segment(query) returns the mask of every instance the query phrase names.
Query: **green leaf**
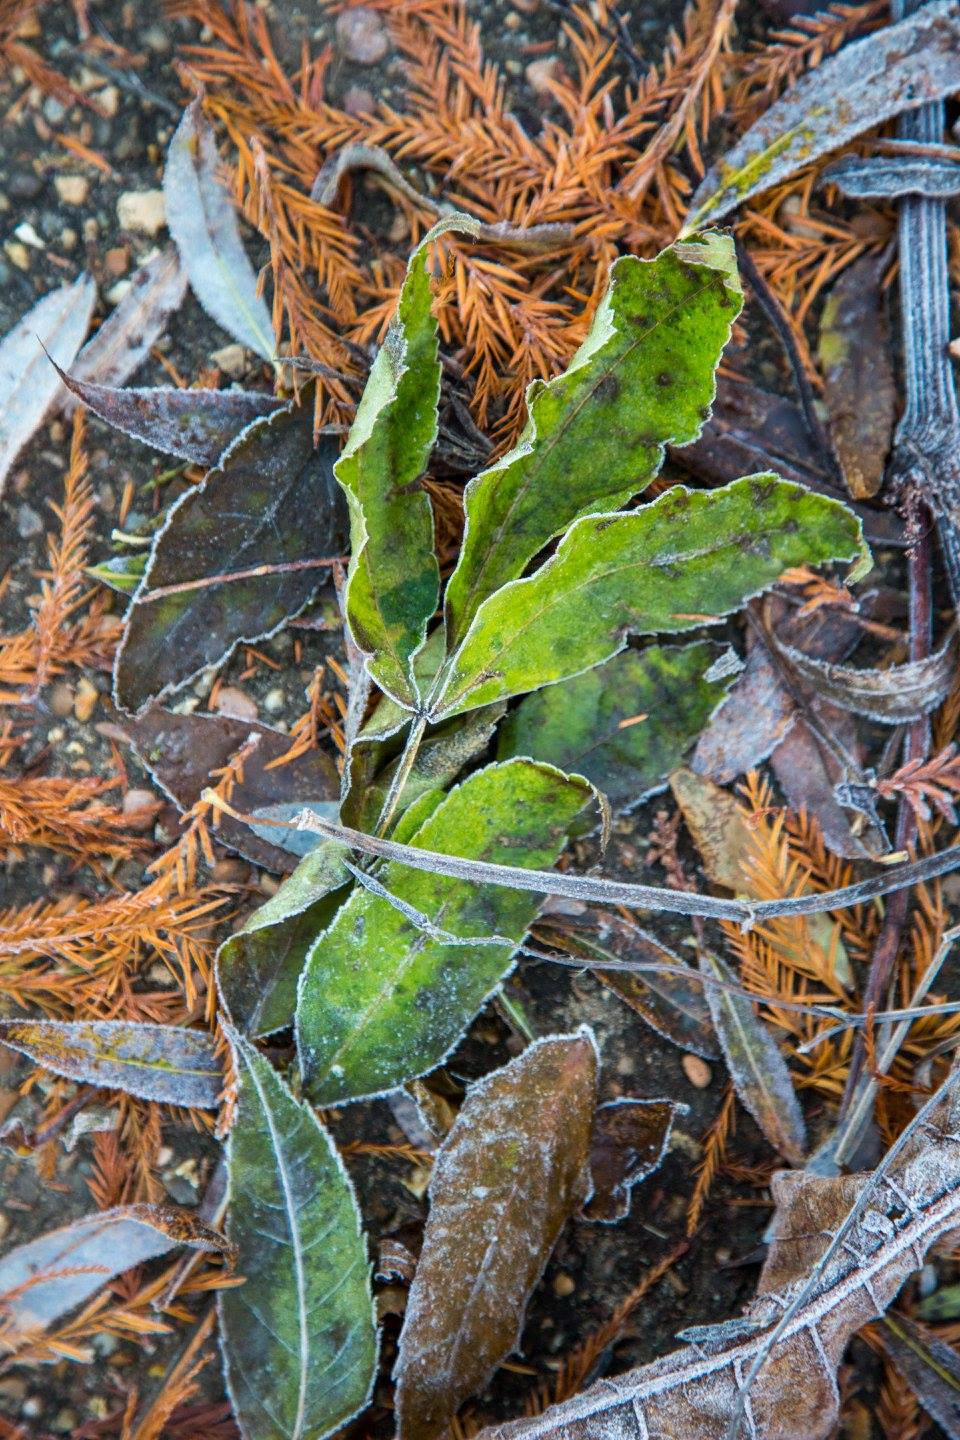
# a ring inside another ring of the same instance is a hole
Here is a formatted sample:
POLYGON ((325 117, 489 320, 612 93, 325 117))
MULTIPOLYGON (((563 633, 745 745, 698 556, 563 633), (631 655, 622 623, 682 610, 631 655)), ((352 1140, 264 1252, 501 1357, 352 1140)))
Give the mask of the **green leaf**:
POLYGON ((678 632, 719 619, 774 583, 788 566, 860 557, 865 553, 858 519, 843 505, 770 475, 749 476, 712 492, 695 492, 678 485, 649 505, 626 514, 584 516, 569 529, 552 557, 531 577, 511 582, 483 603, 450 666, 431 718, 439 719, 568 678, 606 660, 624 648, 629 633, 678 632))
POLYGON ((345 507, 331 473, 338 449, 336 439, 325 434, 314 448, 311 406, 282 411, 248 426, 199 485, 189 490, 174 504, 154 542, 144 578, 131 603, 116 666, 116 699, 121 708, 135 710, 184 686, 199 670, 223 661, 240 641, 267 637, 306 604, 329 573, 328 561, 344 552, 346 541, 345 507))
POLYGON ((377 1341, 366 1247, 353 1188, 328 1134, 308 1106, 297 1101, 267 1061, 231 1031, 239 1083, 237 1116, 227 1145, 230 1191, 227 1232, 237 1251, 237 1267, 246 1284, 220 1292, 218 1303, 227 1388, 245 1440, 319 1440, 357 1414, 367 1403, 376 1371, 377 1341))
POLYGON ((585 776, 604 794, 615 811, 641 802, 676 767, 727 692, 732 678, 710 679, 706 675, 719 653, 717 646, 702 641, 685 647, 649 647, 641 652, 626 650, 601 666, 526 697, 501 727, 498 758, 524 755, 585 776))
POLYGON ((540 1039, 517 1058, 473 1085, 439 1152, 430 1186, 430 1213, 406 1311, 396 1370, 399 1440, 430 1440, 444 1432, 463 1402, 483 1389, 496 1366, 517 1346, 527 1301, 571 1212, 589 1190, 588 1165, 597 1086, 598 1057, 593 1033, 584 1026, 577 1034, 540 1039))
POLYGON ((244 925, 221 945, 216 959, 218 987, 234 1023, 253 1036, 266 1036, 291 1024, 295 1013, 298 980, 309 949, 319 932, 327 926, 341 898, 340 890, 351 879, 343 863, 349 852, 333 841, 323 841, 308 853, 274 895, 250 916, 244 925))
MULTIPOLYGON (((377 876, 391 897, 411 908, 446 937, 505 938, 503 943, 460 944, 426 933, 424 924, 381 896, 358 887, 313 948, 302 977, 297 1017, 297 1039, 305 1087, 314 1102, 323 1105, 385 1092, 438 1065, 509 969, 516 948, 540 906, 537 894, 477 885, 390 863, 377 876)), ((531 761, 512 760, 475 772, 443 800, 410 840, 414 847, 530 868, 553 865, 563 848, 568 828, 591 795, 587 783, 531 761)))
POLYGON ((742 302, 731 238, 709 233, 693 243, 674 245, 649 262, 628 255, 613 263, 608 286, 589 333, 565 373, 548 382, 534 380, 527 391, 528 423, 515 448, 469 484, 465 493, 467 525, 461 559, 448 585, 446 605, 450 646, 460 642, 482 601, 522 573, 529 561, 576 518, 590 512, 615 510, 648 484, 661 468, 665 444, 685 444, 697 437, 715 396, 714 371, 742 302))
POLYGON ((27 1055, 39 1065, 59 1075, 99 1087, 114 1088, 145 1099, 187 1107, 215 1108, 224 1083, 213 1037, 203 1030, 142 1022, 92 1020, 77 1022, 0 1019, 0 1043, 27 1055))
POLYGON ((394 320, 372 366, 347 442, 334 471, 350 503, 352 553, 347 592, 347 617, 355 643, 367 656, 368 670, 379 686, 403 705, 413 709, 419 697, 409 661, 422 644, 439 596, 439 569, 433 547, 433 513, 428 494, 418 485, 437 436, 441 369, 427 262, 429 244, 448 229, 469 227, 467 217, 452 217, 435 225, 412 254, 394 320))

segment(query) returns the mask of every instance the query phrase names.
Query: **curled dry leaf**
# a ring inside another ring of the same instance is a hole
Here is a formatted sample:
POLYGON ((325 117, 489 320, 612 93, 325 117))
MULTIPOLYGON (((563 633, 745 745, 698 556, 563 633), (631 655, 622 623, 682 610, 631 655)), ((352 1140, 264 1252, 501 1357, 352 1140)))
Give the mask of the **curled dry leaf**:
POLYGON ((953 0, 933 0, 897 23, 885 26, 825 60, 764 112, 762 116, 704 178, 692 198, 685 234, 720 219, 752 196, 777 185, 799 170, 891 117, 951 95, 960 89, 960 20, 953 0))
POLYGON ((437 1156, 430 1185, 430 1207, 421 1255, 410 1291, 396 1368, 399 1440, 430 1440, 444 1432, 463 1402, 483 1388, 495 1368, 518 1344, 527 1301, 543 1270, 566 1220, 589 1191, 588 1162, 597 1083, 597 1053, 592 1033, 585 1028, 574 1035, 539 1039, 517 1058, 474 1085, 437 1156))
MULTIPOLYGON (((169 246, 138 267, 131 277, 129 289, 97 331, 79 352, 70 368, 73 379, 81 383, 114 386, 122 385, 141 365, 164 330, 169 317, 179 308, 186 290, 187 277, 179 262, 175 247, 169 246)), ((71 412, 74 402, 69 400, 66 407, 71 412)))
POLYGON ((230 1032, 239 1082, 236 1119, 227 1144, 230 1196, 227 1229, 245 1285, 221 1291, 218 1301, 227 1388, 245 1440, 318 1440, 342 1426, 367 1403, 377 1367, 377 1336, 370 1286, 370 1269, 354 1189, 330 1138, 310 1108, 295 1099, 270 1063, 246 1042, 230 1032))
POLYGON ((134 1204, 90 1215, 14 1248, 0 1258, 0 1347, 15 1349, 87 1299, 117 1274, 182 1245, 208 1252, 230 1251, 224 1237, 197 1219, 191 1211, 167 1205, 134 1204))
POLYGON ((831 435, 847 487, 855 501, 873 497, 881 485, 897 412, 897 398, 887 313, 881 282, 889 264, 887 256, 866 256, 847 268, 830 289, 820 322, 819 358, 826 386, 825 399, 831 435))
POLYGON ((331 471, 339 449, 333 436, 322 435, 315 450, 310 410, 306 407, 286 410, 255 422, 243 431, 201 483, 176 500, 154 541, 145 574, 129 608, 115 668, 115 692, 118 706, 132 712, 186 685, 202 668, 223 662, 239 642, 268 637, 309 601, 347 543, 345 506, 331 471))
POLYGON ((96 298, 96 285, 89 276, 81 276, 78 280, 45 295, 0 342, 0 494, 8 473, 21 449, 30 439, 62 391, 57 373, 48 356, 64 367, 71 364, 86 334, 96 298))
POLYGON ((811 656, 791 645, 777 642, 777 647, 796 672, 822 697, 845 709, 885 724, 893 725, 915 720, 935 709, 947 695, 954 680, 957 649, 956 631, 952 630, 936 652, 925 659, 891 666, 885 669, 862 668, 834 663, 811 656))
MULTIPOLYGON (((803 1164, 806 1147, 806 1136, 803 1118, 787 1066, 769 1028, 756 1014, 752 1003, 729 990, 710 985, 706 989, 707 1000, 728 1069, 739 1099, 754 1118, 770 1144, 793 1165, 803 1164)), ((700 970, 731 986, 736 986, 736 977, 716 955, 704 950, 700 954, 700 970)))
POLYGON ((950 1440, 957 1440, 960 1435, 960 1360, 955 1349, 926 1328, 902 1313, 887 1314, 876 1328, 876 1333, 895 1366, 917 1397, 923 1408, 950 1440))
POLYGON ((624 1374, 605 1377, 584 1392, 534 1418, 481 1430, 481 1440, 674 1440, 728 1440, 747 1373, 761 1356, 766 1358, 749 1391, 740 1432, 764 1440, 823 1440, 834 1431, 839 1405, 836 1371, 850 1337, 887 1307, 933 1245, 952 1236, 960 1220, 960 1111, 955 1086, 931 1113, 923 1134, 912 1138, 881 1173, 825 1181, 806 1173, 775 1175, 772 1189, 778 1208, 768 1264, 761 1279, 760 1292, 742 1319, 700 1331, 697 1342, 624 1374), (776 1339, 773 1334, 788 1306, 798 1307, 776 1339), (810 1264, 823 1266, 804 1296, 810 1264), (832 1242, 842 1224, 847 1226, 842 1245, 832 1242), (796 1208, 799 1192, 807 1191, 802 1212, 796 1208))
POLYGON ((667 1151, 674 1120, 686 1107, 668 1099, 642 1099, 626 1098, 609 1102, 598 1107, 595 1113, 590 1149, 590 1171, 592 1182, 592 1193, 584 1209, 584 1218, 593 1222, 614 1223, 627 1217, 630 1212, 632 1188, 658 1170, 667 1151))
POLYGON ((28 1056, 39 1065, 55 1073, 94 1086, 118 1089, 145 1099, 187 1107, 216 1108, 224 1080, 212 1036, 201 1030, 142 1022, 104 1021, 68 1022, 0 1019, 0 1042, 28 1056))
POLYGON ((73 374, 59 372, 66 387, 95 414, 112 427, 157 449, 200 465, 214 466, 232 442, 254 421, 274 413, 285 405, 270 395, 251 392, 180 389, 172 387, 118 388, 84 379, 75 369, 73 374))
POLYGON ((218 159, 211 129, 204 117, 200 101, 195 99, 186 109, 168 148, 163 184, 167 223, 193 290, 206 312, 237 340, 268 361, 274 359, 275 347, 270 311, 257 290, 257 277, 242 245, 233 202, 217 175, 218 159))
MULTIPOLYGON (((288 764, 270 766, 290 750, 290 735, 259 724, 219 715, 181 714, 154 708, 124 724, 125 731, 152 778, 183 812, 190 809, 213 780, 214 772, 223 769, 254 735, 258 740, 243 764, 243 778, 232 790, 232 804, 245 814, 272 804, 296 800, 302 805, 311 797, 324 802, 335 799, 339 792, 339 779, 332 756, 320 749, 306 751, 288 764)), ((224 844, 265 868, 282 873, 293 870, 296 858, 282 846, 268 842, 243 823, 221 813, 215 835, 224 844)))

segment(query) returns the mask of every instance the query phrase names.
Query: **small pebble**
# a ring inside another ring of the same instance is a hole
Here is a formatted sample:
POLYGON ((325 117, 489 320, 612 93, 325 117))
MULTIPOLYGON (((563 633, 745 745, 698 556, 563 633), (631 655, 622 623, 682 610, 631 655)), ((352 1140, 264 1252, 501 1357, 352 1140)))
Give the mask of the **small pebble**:
POLYGON ((90 719, 99 700, 99 692, 89 679, 84 676, 77 682, 73 710, 75 718, 82 723, 90 719))
POLYGON ((105 299, 112 305, 117 305, 130 291, 132 287, 132 281, 129 279, 122 279, 115 282, 105 293, 105 299))
POLYGON ((372 113, 375 106, 375 98, 369 90, 361 86, 351 85, 344 93, 342 104, 344 111, 349 115, 353 117, 372 113))
POLYGON ((44 187, 43 179, 31 170, 23 170, 16 173, 10 177, 8 187, 11 198, 17 200, 32 200, 38 198, 44 187))
POLYGON ((575 1282, 569 1274, 561 1271, 557 1275, 553 1281, 553 1287, 554 1292, 558 1297, 563 1298, 567 1297, 574 1293, 576 1286, 575 1282))
POLYGON ((237 686, 226 686, 219 689, 213 706, 219 714, 242 720, 256 720, 258 716, 258 709, 254 700, 237 686))
POLYGON ((682 1068, 687 1078, 695 1088, 704 1089, 710 1085, 712 1078, 712 1072, 710 1067, 701 1057, 691 1054, 685 1054, 681 1061, 682 1068))
POLYGON ((17 240, 5 242, 4 249, 6 254, 11 263, 18 269, 25 271, 29 269, 31 262, 31 255, 27 247, 17 240))
POLYGON ((51 712, 59 718, 65 718, 73 713, 74 697, 73 688, 68 683, 60 681, 52 685, 48 693, 47 702, 51 712))
POLYGON ((59 237, 59 243, 61 248, 67 251, 72 251, 75 247, 79 238, 76 230, 69 226, 62 227, 59 237))
POLYGON ((211 354, 210 358, 217 367, 232 378, 239 378, 245 373, 249 366, 248 353, 244 346, 238 343, 231 343, 219 349, 211 354))
POLYGON ((30 222, 24 221, 16 226, 14 232, 16 239, 26 245, 38 250, 44 250, 46 246, 44 241, 30 222))
POLYGON ((146 789, 132 788, 125 793, 122 804, 122 812, 130 828, 137 831, 148 831, 152 826, 160 804, 153 792, 146 789))
POLYGON ((127 274, 130 262, 130 253, 127 246, 117 246, 107 250, 105 257, 105 269, 112 278, 117 279, 127 274))
POLYGON ((43 533, 43 521, 35 509, 25 502, 18 506, 16 514, 16 523, 18 535, 25 540, 35 537, 43 533))
POLYGON ((90 182, 86 177, 77 175, 59 175, 54 177, 54 186, 61 201, 66 204, 78 206, 85 204, 88 198, 90 189, 90 182))
POLYGON ((166 223, 164 194, 162 190, 155 189, 146 191, 127 191, 120 195, 117 204, 117 211, 119 222, 122 228, 152 236, 156 235, 166 223))
POLYGON ((101 107, 109 118, 115 117, 119 108, 120 98, 120 93, 117 87, 113 85, 108 85, 96 93, 93 98, 101 107))
POLYGON ((550 99, 549 83, 557 80, 562 72, 562 64, 557 56, 547 56, 536 60, 527 65, 525 72, 526 80, 539 98, 550 99))
POLYGON ((373 65, 383 60, 389 48, 389 35, 379 14, 368 7, 357 7, 342 12, 336 22, 335 31, 337 44, 346 59, 362 65, 373 65))
POLYGON ((264 709, 271 714, 276 714, 283 710, 285 703, 285 693, 282 687, 278 686, 268 691, 263 700, 264 709))

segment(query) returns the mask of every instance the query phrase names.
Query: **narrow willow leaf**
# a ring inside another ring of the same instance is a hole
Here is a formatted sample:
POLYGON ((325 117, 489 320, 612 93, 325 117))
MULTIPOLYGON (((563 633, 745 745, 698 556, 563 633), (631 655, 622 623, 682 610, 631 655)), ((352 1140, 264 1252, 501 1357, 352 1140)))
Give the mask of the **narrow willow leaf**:
MULTIPOLYGON (((801 1166, 805 1155, 806 1137, 803 1119, 788 1069, 769 1029, 755 1013, 752 1003, 727 990, 711 985, 706 988, 707 1000, 728 1068, 738 1096, 772 1146, 792 1164, 801 1166)), ((700 967, 704 973, 734 986, 737 979, 717 956, 704 950, 700 955, 700 967)))
POLYGON ((270 362, 276 354, 270 310, 257 291, 257 277, 242 245, 233 202, 217 175, 218 159, 213 136, 198 98, 187 107, 168 147, 163 183, 167 223, 196 297, 210 316, 238 341, 270 362))
POLYGON ((863 557, 860 523, 845 506, 768 475, 748 477, 712 492, 692 492, 679 485, 640 510, 614 515, 591 515, 574 522, 553 556, 535 575, 506 585, 482 605, 448 670, 432 718, 450 715, 568 678, 607 660, 624 648, 628 633, 677 632, 717 620, 775 582, 788 566, 863 557))
POLYGON ((224 1080, 212 1037, 204 1031, 144 1022, 102 1021, 67 1022, 0 1019, 0 1043, 31 1057, 37 1064, 60 1075, 94 1086, 118 1089, 141 1098, 187 1107, 216 1108, 224 1080))
POLYGON ((928 1415, 932 1418, 950 1440, 960 1440, 960 1359, 953 1347, 905 1315, 897 1313, 885 1315, 876 1330, 886 1351, 928 1415))
MULTIPOLYGON (((510 968, 514 951, 539 908, 538 895, 476 885, 390 863, 378 876, 391 897, 423 917, 420 922, 383 897, 357 887, 311 951, 302 977, 297 1015, 297 1040, 305 1087, 312 1099, 322 1105, 387 1091, 437 1066, 510 968), (441 933, 427 934, 424 922, 441 933)), ((476 772, 448 795, 410 839, 414 847, 529 868, 552 865, 562 851, 569 826, 590 798, 588 785, 546 766, 514 759, 476 772)))
POLYGON ((351 514, 351 559, 347 592, 347 617, 354 640, 367 657, 367 667, 377 684, 400 704, 413 709, 419 698, 410 660, 425 640, 427 623, 438 603, 440 579, 434 548, 433 512, 427 492, 418 485, 437 437, 441 371, 427 262, 429 244, 449 229, 475 228, 467 218, 454 216, 435 225, 411 255, 392 324, 374 362, 335 473, 347 496, 351 514))
POLYGON ((309 601, 328 572, 329 561, 343 553, 346 543, 345 508, 331 472, 338 448, 335 438, 324 434, 314 449, 310 408, 288 409, 253 423, 227 450, 217 467, 176 502, 155 539, 144 579, 130 606, 115 669, 115 700, 130 712, 181 688, 204 667, 221 663, 241 640, 251 641, 269 636, 309 601))
POLYGON ((662 784, 683 757, 726 694, 734 677, 710 679, 707 674, 719 655, 719 647, 701 641, 683 648, 650 646, 641 652, 627 649, 603 665, 526 697, 501 727, 498 758, 521 755, 550 763, 567 772, 583 774, 604 794, 615 812, 636 805, 662 784))
MULTIPOLYGON (((170 317, 181 305, 186 291, 187 275, 180 265, 176 247, 171 245, 139 265, 130 278, 130 288, 89 341, 81 349, 70 367, 73 378, 80 382, 111 386, 121 386, 142 364, 163 332, 170 317)), ((67 410, 73 409, 73 400, 68 400, 67 410)))
POLYGON ((71 364, 86 334, 96 298, 96 285, 89 276, 82 277, 43 296, 0 342, 0 494, 8 473, 23 446, 27 443, 41 423, 50 407, 63 393, 57 373, 48 356, 65 367, 71 364))
POLYGON ((284 407, 282 402, 269 395, 254 392, 178 389, 173 387, 119 388, 84 380, 78 375, 59 370, 60 377, 69 390, 96 415, 112 427, 159 450, 201 465, 214 466, 227 448, 249 424, 284 407))
POLYGON ((459 643, 482 602, 509 581, 516 579, 535 555, 576 518, 592 511, 613 511, 648 484, 661 467, 666 443, 683 444, 698 436, 715 394, 714 372, 742 302, 732 242, 728 236, 709 233, 693 244, 676 244, 651 261, 625 256, 611 266, 609 285, 586 338, 565 373, 549 382, 535 380, 527 391, 528 423, 515 448, 470 483, 465 494, 467 527, 460 561, 449 583, 446 602, 450 646, 459 643))
POLYGON ((430 1207, 421 1254, 409 1296, 396 1369, 399 1440, 432 1440, 445 1431, 462 1403, 482 1389, 498 1364, 517 1346, 528 1299, 570 1214, 589 1190, 588 1157, 597 1086, 597 1054, 592 1033, 585 1028, 575 1035, 540 1039, 516 1059, 474 1085, 439 1152, 430 1185, 430 1207))
POLYGON ((591 1196, 584 1209, 584 1218, 592 1222, 615 1223, 629 1216, 632 1188, 658 1170, 667 1151, 676 1114, 685 1112, 686 1107, 668 1099, 645 1099, 623 1098, 599 1106, 595 1113, 590 1149, 591 1196))
POLYGON ((692 198, 685 232, 695 231, 706 222, 713 223, 751 197, 781 183, 794 173, 891 117, 947 97, 960 89, 960 20, 954 0, 932 0, 901 21, 878 30, 826 59, 767 110, 715 167, 708 171, 692 198))
POLYGON ((351 879, 343 863, 349 852, 332 841, 321 841, 301 862, 275 894, 249 917, 244 926, 221 945, 216 960, 218 987, 234 1023, 252 1036, 265 1036, 292 1024, 296 1004, 298 979, 315 936, 327 927, 341 898, 342 887, 351 879))
POLYGON ((0 1348, 13 1349, 82 1303, 118 1274, 181 1245, 208 1252, 227 1250, 223 1236, 197 1219, 192 1211, 168 1205, 133 1204, 93 1214, 20 1245, 0 1257, 0 1348))
POLYGON ((218 1305, 227 1387, 244 1440, 318 1440, 341 1427, 367 1404, 376 1370, 377 1336, 370 1287, 370 1267, 353 1187, 329 1136, 308 1106, 297 1101, 270 1064, 242 1039, 231 1032, 239 1083, 237 1114, 227 1146, 230 1194, 227 1229, 245 1285, 219 1292, 218 1305))
POLYGON ((830 289, 821 317, 818 354, 825 383, 824 397, 832 440, 850 494, 856 501, 874 496, 881 486, 898 409, 890 331, 882 283, 889 266, 889 256, 866 255, 844 271, 830 289))

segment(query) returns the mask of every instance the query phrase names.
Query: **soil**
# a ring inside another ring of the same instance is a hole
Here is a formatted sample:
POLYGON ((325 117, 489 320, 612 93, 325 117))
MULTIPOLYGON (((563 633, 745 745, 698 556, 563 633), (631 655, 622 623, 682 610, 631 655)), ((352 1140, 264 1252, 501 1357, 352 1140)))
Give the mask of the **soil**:
MULTIPOLYGON (((107 313, 118 294, 108 255, 124 249, 131 270, 163 240, 121 230, 116 207, 121 193, 159 187, 163 155, 184 98, 173 64, 177 43, 193 37, 185 24, 166 20, 153 0, 93 0, 95 24, 147 58, 136 79, 140 94, 88 69, 77 47, 74 13, 65 3, 44 10, 42 49, 73 82, 89 93, 110 87, 108 119, 48 98, 29 99, 0 130, 0 334, 5 333, 39 296, 86 270, 99 282, 98 318, 107 313), (56 142, 56 132, 76 136, 103 156, 115 172, 107 175, 81 162, 56 142), (90 192, 81 206, 63 203, 53 181, 63 175, 84 175, 90 192), (37 239, 10 251, 15 229, 26 224, 37 239)), ((716 1114, 727 1083, 722 1063, 712 1063, 706 1088, 691 1085, 677 1051, 588 973, 564 972, 526 960, 509 987, 537 1033, 567 1032, 586 1022, 594 1027, 603 1053, 603 1098, 669 1096, 687 1104, 663 1168, 634 1191, 631 1216, 616 1226, 570 1222, 531 1301, 518 1362, 501 1370, 474 1409, 485 1418, 519 1413, 539 1381, 551 1383, 564 1355, 608 1317, 641 1277, 680 1242, 703 1134, 716 1114)), ((764 1191, 721 1175, 690 1247, 651 1291, 600 1367, 618 1371, 670 1349, 678 1329, 735 1315, 755 1288, 768 1212, 764 1191)), ((148 1389, 183 1341, 176 1334, 139 1341, 98 1340, 91 1364, 60 1363, 48 1369, 13 1368, 0 1377, 0 1413, 34 1438, 90 1433, 122 1408, 131 1385, 148 1389)), ((3 629, 20 628, 44 558, 44 531, 64 473, 68 431, 62 419, 53 419, 20 458, 0 507, 0 573, 11 575, 3 600, 3 629)), ((90 1141, 81 1138, 71 1153, 59 1148, 54 1180, 41 1179, 31 1157, 0 1155, 2 1245, 16 1244, 89 1210, 90 1141)), ((560 14, 549 5, 487 0, 469 7, 481 18, 488 55, 500 62, 514 90, 520 123, 536 127, 543 110, 524 73, 532 55, 565 53, 560 14)), ((116 768, 110 736, 109 676, 94 676, 101 697, 88 723, 54 714, 43 696, 25 758, 53 774, 107 774, 116 768)), ((148 514, 159 493, 145 488, 169 463, 90 419, 89 448, 104 556, 128 479, 136 486, 135 507, 148 514)), ((350 1161, 374 1247, 382 1234, 408 1233, 425 1214, 424 1174, 402 1163, 356 1158, 350 1161)), ((303 662, 294 670, 283 637, 258 647, 285 666, 280 675, 265 665, 241 681, 242 659, 228 665, 224 682, 241 686, 271 724, 288 724, 303 708, 303 691, 323 650, 323 638, 304 632, 303 662), (262 701, 280 683, 283 705, 267 713, 262 701)), ((30 855, 0 873, 0 905, 105 887, 55 857, 30 855)), ((180 374, 192 378, 228 340, 188 293, 159 347, 180 374)), ((461 1086, 517 1052, 522 1042, 493 1007, 483 1014, 445 1068, 461 1086)), ((194 1203, 217 1150, 201 1143, 193 1129, 170 1122, 163 1135, 172 1153, 161 1178, 177 1203, 194 1203)), ((663 876, 644 860, 656 799, 618 827, 603 863, 609 874, 663 883, 663 876)), ((263 4, 282 53, 294 57, 305 37, 314 49, 332 38, 332 21, 319 4, 289 5, 263 4)), ((376 68, 336 60, 329 75, 334 96, 356 85, 388 98, 399 94, 399 61, 390 55, 376 68)), ((377 1101, 333 1118, 338 1138, 403 1139, 388 1105, 377 1101)), ((639 50, 654 56, 682 12, 675 2, 639 6, 630 26, 639 50)), ((14 1096, 26 1065, 0 1061, 0 1109, 35 1123, 41 1095, 14 1096)), ((742 1110, 727 1158, 741 1167, 768 1167, 771 1152, 742 1110)), ((0 110, 5 112, 24 90, 17 74, 0 77, 0 110)), ((164 368, 151 358, 135 377, 140 385, 165 384, 164 368)), ((386 1375, 400 1322, 388 1314, 384 1343, 386 1375)), ((150 786, 132 754, 124 755, 131 787, 150 786)), ((211 1365, 204 1380, 209 1399, 221 1398, 219 1371, 211 1365)), ((142 867, 127 861, 120 883, 140 884, 142 867)), ((664 938, 682 948, 688 933, 677 924, 664 938)), ((375 1428, 388 1434, 389 1414, 380 1407, 375 1428)), ((779 363, 765 359, 768 385, 779 363)), ((265 258, 247 236, 255 265, 265 258)), ((262 878, 248 870, 254 892, 262 878)))

